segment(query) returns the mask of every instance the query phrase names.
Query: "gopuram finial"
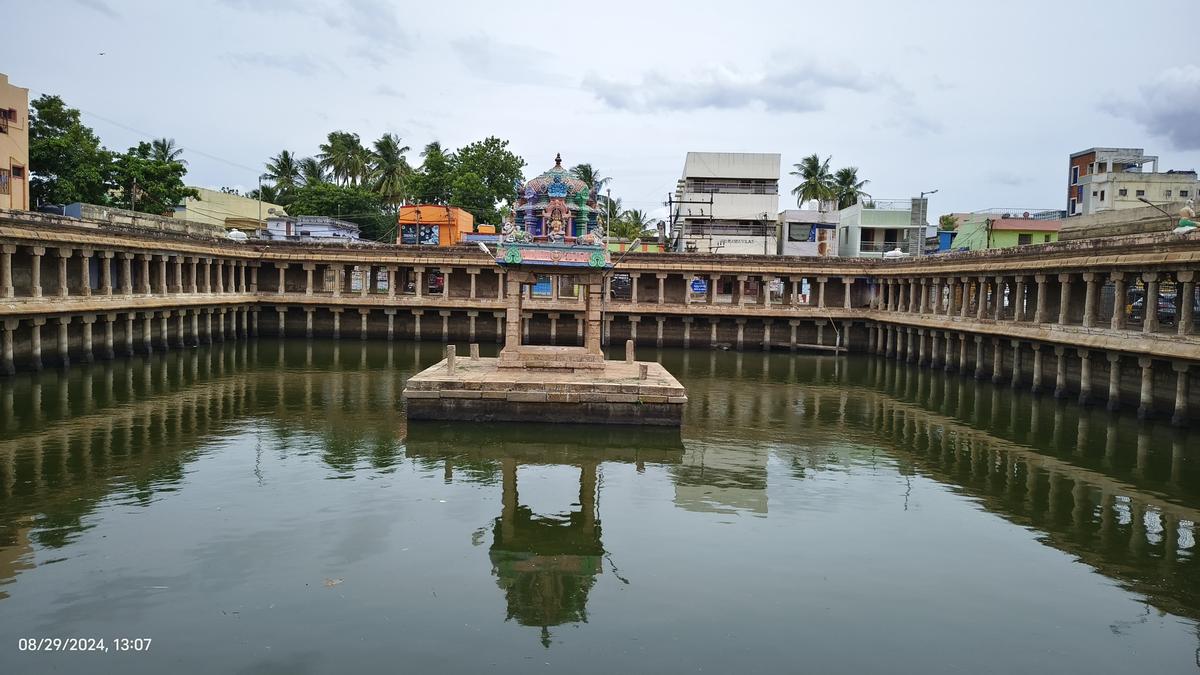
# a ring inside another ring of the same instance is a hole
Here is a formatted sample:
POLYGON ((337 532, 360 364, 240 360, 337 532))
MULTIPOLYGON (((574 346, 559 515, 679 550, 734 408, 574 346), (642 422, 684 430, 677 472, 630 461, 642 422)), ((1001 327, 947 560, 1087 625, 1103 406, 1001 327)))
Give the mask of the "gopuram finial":
POLYGON ((556 153, 555 161, 555 165, 557 168, 561 168, 561 153, 556 153))

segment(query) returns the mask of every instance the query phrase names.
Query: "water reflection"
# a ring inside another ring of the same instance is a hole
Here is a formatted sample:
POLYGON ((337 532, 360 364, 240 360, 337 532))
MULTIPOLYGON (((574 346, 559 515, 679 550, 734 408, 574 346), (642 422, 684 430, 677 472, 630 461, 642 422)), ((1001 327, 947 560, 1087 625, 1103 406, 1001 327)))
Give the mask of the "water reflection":
POLYGON ((495 425, 487 431, 487 445, 479 448, 480 430, 447 423, 423 422, 410 425, 406 454, 425 464, 440 463, 448 481, 457 467, 467 467, 471 480, 493 482, 498 472, 502 486, 500 513, 491 526, 492 542, 488 550, 493 572, 506 600, 506 620, 516 620, 520 625, 540 628, 540 640, 547 649, 552 640, 551 627, 587 621, 587 597, 598 575, 602 573, 605 553, 598 503, 598 471, 602 462, 632 463, 642 472, 646 464, 678 463, 683 450, 678 430, 657 428, 644 430, 614 427, 566 427, 559 425, 495 425), (555 513, 537 513, 521 501, 517 474, 522 467, 567 466, 577 468, 578 499, 555 513))
MULTIPOLYGON (((643 483, 666 487, 656 498, 682 518, 733 520, 742 514, 790 525, 792 515, 778 506, 822 477, 884 467, 907 479, 925 477, 967 496, 987 512, 1035 533, 1045 544, 1069 554, 1164 612, 1200 621, 1200 581, 1195 541, 1200 514, 1197 436, 1022 391, 879 358, 661 350, 640 354, 661 360, 690 389, 684 431, 550 426, 406 425, 400 393, 408 376, 440 358, 441 345, 264 341, 232 343, 11 378, 0 382, 0 603, 29 570, 72 555, 71 546, 113 506, 148 510, 171 492, 199 489, 188 477, 204 459, 220 453, 252 452, 256 485, 270 487, 282 461, 310 462, 324 485, 345 487, 349 504, 367 497, 356 479, 412 473, 446 491, 463 484, 479 487, 487 524, 476 534, 492 571, 479 573, 505 605, 504 618, 535 630, 548 646, 558 627, 585 623, 605 582, 620 584, 625 576, 611 565, 614 511, 605 542, 600 508, 604 462, 652 473, 643 483), (570 471, 569 499, 556 505, 538 506, 537 472, 556 467, 570 471), (229 444, 233 437, 250 439, 247 447, 229 444)), ((471 537, 470 527, 446 535, 458 540, 471 537)), ((428 524, 432 529, 458 526, 446 519, 428 524)), ((296 513, 308 508, 302 499, 290 503, 296 513)), ((404 513, 401 504, 377 518, 404 513)))

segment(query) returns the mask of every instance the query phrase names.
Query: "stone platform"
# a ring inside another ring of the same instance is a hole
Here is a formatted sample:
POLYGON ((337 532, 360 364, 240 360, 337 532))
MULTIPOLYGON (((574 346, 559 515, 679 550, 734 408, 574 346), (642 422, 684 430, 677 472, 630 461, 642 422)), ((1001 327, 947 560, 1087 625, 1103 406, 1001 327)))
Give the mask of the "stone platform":
POLYGON ((683 386, 661 364, 650 362, 602 361, 603 367, 576 370, 502 368, 497 358, 452 358, 453 368, 445 359, 409 379, 404 392, 409 420, 503 421, 514 422, 554 422, 680 426, 686 397, 683 386))

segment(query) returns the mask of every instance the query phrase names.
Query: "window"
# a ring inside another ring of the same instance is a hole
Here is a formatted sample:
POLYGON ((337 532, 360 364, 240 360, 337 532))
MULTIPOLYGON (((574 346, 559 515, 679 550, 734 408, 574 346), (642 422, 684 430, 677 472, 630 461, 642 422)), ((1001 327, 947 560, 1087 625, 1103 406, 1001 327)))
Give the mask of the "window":
POLYGON ((9 171, 6 169, 0 169, 0 194, 10 194, 10 189, 9 185, 10 181, 9 176, 9 171))
POLYGON ((1043 240, 1044 243, 1049 243, 1051 240, 1051 235, 1049 234, 1045 234, 1043 240))
POLYGON ((1140 197, 1146 196, 1145 195, 1145 190, 1139 189, 1135 191, 1135 196, 1140 197))
POLYGON ((1120 188, 1118 191, 1118 196, 1120 197, 1124 197, 1128 196, 1128 189, 1126 188, 1120 188))
POLYGON ((1069 200, 1069 213, 1073 215, 1078 213, 1077 205, 1077 201, 1074 197, 1069 200))
POLYGON ((1172 190, 1170 189, 1166 189, 1163 195, 1167 198, 1171 198, 1172 196, 1172 190))
POLYGON ((1179 192, 1179 196, 1185 198, 1189 196, 1189 194, 1190 194, 1188 190, 1180 190, 1179 192))
POLYGON ((1098 191, 1094 190, 1092 192, 1092 197, 1098 197, 1099 193, 1098 191))
POLYGON ((1070 180, 1072 185, 1078 184, 1079 180, 1079 166, 1072 166, 1070 173, 1070 180))
POLYGON ((24 167, 18 166, 12 166, 12 178, 19 178, 23 179, 25 174, 24 167))
POLYGON ((1032 243, 1032 235, 1027 233, 1018 234, 1018 245, 1028 245, 1032 243))
POLYGON ((1100 190, 1100 196, 1099 198, 1101 202, 1104 202, 1106 197, 1105 193, 1106 191, 1104 190, 1100 190))

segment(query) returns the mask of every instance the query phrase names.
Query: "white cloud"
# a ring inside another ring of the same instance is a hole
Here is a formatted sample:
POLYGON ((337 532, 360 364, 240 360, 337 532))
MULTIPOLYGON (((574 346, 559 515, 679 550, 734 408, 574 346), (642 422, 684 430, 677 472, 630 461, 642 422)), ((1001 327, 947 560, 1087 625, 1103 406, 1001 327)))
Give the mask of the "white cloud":
POLYGON ((1142 124, 1150 133, 1166 137, 1178 150, 1200 150, 1200 66, 1186 65, 1168 68, 1157 75, 1149 82, 1139 87, 1140 100, 1123 105, 1119 108, 1109 107, 1112 112, 1128 117, 1142 124))

